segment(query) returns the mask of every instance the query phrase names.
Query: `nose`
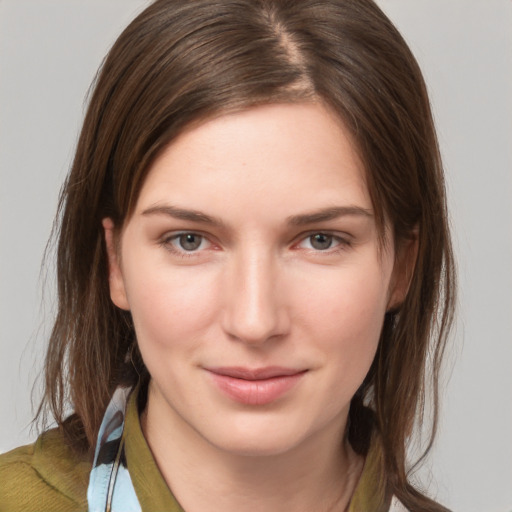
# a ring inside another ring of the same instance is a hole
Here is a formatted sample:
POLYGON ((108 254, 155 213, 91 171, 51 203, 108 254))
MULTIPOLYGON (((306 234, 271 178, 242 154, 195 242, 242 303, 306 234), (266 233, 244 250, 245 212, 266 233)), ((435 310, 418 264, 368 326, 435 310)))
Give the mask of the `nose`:
POLYGON ((284 336, 289 330, 290 326, 283 290, 279 289, 280 283, 278 265, 270 254, 253 251, 234 259, 231 263, 225 291, 225 297, 226 301, 223 322, 223 328, 230 338, 238 340, 251 345, 260 345, 269 340, 284 336))

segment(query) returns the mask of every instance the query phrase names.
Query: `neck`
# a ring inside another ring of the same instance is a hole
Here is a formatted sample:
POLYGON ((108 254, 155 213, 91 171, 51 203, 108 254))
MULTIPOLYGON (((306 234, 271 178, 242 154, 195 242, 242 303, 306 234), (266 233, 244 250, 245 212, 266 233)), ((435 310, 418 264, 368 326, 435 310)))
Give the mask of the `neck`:
POLYGON ((152 409, 150 399, 141 419, 142 429, 164 479, 176 498, 187 512, 205 512, 222 510, 226 512, 240 511, 255 512, 271 510, 286 510, 290 512, 304 512, 314 510, 320 512, 346 511, 362 470, 363 461, 343 438, 346 421, 342 422, 335 431, 324 431, 312 436, 299 445, 282 453, 267 455, 249 455, 225 451, 212 444, 195 431, 184 425, 179 417, 162 419, 161 411, 152 409))

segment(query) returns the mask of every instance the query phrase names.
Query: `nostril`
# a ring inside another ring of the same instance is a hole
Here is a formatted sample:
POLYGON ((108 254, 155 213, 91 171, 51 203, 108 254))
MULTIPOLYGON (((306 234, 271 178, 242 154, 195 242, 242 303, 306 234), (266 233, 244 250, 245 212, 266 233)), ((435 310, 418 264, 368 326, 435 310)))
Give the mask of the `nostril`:
POLYGON ((277 304, 269 302, 260 302, 239 300, 229 308, 226 316, 225 325, 225 330, 230 338, 250 344, 260 344, 285 334, 287 330, 285 318, 282 310, 277 304))

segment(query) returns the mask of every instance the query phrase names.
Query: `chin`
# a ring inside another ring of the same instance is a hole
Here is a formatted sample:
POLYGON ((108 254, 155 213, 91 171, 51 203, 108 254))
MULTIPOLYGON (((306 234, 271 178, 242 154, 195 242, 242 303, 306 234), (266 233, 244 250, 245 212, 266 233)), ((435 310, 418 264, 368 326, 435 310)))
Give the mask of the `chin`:
POLYGON ((295 425, 286 425, 286 422, 265 420, 259 421, 249 421, 245 420, 230 422, 229 426, 221 426, 215 431, 200 433, 207 441, 221 451, 234 455, 252 457, 267 457, 278 456, 294 450, 308 439, 308 432, 297 429, 295 425))
POLYGON ((234 456, 249 457, 272 457, 282 455, 291 451, 296 447, 296 443, 286 442, 280 442, 272 437, 264 439, 245 436, 242 438, 231 438, 223 442, 215 443, 217 449, 234 456))

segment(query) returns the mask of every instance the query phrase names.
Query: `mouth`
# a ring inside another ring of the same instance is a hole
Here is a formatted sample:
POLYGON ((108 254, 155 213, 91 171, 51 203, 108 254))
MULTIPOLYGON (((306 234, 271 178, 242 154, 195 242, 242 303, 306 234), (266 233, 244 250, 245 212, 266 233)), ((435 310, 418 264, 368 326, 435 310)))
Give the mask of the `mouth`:
POLYGON ((307 372, 306 370, 275 366, 251 369, 242 367, 220 367, 206 368, 210 375, 215 386, 220 392, 236 402, 247 405, 264 405, 275 401, 287 394, 296 386, 307 372))

